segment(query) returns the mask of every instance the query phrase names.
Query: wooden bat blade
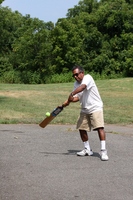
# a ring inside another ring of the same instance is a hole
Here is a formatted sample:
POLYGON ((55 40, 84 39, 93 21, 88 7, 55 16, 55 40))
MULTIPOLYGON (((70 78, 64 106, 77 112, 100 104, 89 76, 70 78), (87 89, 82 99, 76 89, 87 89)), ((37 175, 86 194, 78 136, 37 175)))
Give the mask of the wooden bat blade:
POLYGON ((50 116, 45 118, 39 125, 39 126, 43 128, 47 126, 55 117, 55 116, 50 115, 50 116))
POLYGON ((51 112, 50 116, 45 118, 39 125, 40 127, 45 128, 57 115, 63 110, 63 106, 59 107, 59 106, 51 112))

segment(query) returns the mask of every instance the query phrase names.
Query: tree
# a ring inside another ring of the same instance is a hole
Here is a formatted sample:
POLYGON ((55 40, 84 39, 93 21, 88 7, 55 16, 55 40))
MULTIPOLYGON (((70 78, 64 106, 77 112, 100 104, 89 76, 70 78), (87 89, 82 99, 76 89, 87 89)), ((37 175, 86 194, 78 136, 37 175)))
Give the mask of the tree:
POLYGON ((0 0, 0 4, 3 4, 1 3, 5 0, 0 0))
POLYGON ((54 58, 53 62, 52 62, 54 69, 57 73, 60 73, 67 69, 68 70, 76 63, 82 63, 82 61, 87 55, 82 45, 84 41, 84 38, 86 34, 85 29, 85 25, 82 20, 81 18, 80 20, 74 19, 61 19, 56 25, 56 26, 52 32, 52 36, 53 49, 52 54, 54 58))
MULTIPOLYGON (((23 71, 25 75, 27 70, 28 73, 28 71, 32 73, 36 72, 37 73, 35 74, 39 76, 39 83, 40 81, 40 76, 41 76, 45 73, 46 76, 48 73, 48 64, 50 60, 51 48, 51 43, 49 39, 49 30, 45 28, 49 26, 51 24, 46 24, 42 21, 41 21, 36 18, 33 19, 29 17, 31 16, 27 16, 23 18, 23 20, 24 26, 22 26, 17 30, 16 34, 19 35, 18 39, 14 42, 13 47, 13 51, 11 61, 14 67, 14 69, 21 71, 21 74, 23 71)), ((29 80, 24 80, 27 81, 29 80)))
POLYGON ((133 34, 133 0, 99 0, 101 1, 93 0, 81 0, 74 8, 70 8, 65 18, 59 19, 55 25, 51 22, 46 23, 36 18, 32 19, 30 15, 22 16, 18 11, 14 12, 7 8, 0 7, 0 33, 1 37, 0 44, 0 71, 1 75, 8 71, 15 73, 19 76, 20 82, 31 83, 31 82, 42 83, 47 79, 48 73, 52 76, 56 74, 65 73, 69 71, 74 64, 84 65, 86 71, 92 72, 110 77, 114 77, 114 74, 119 75, 133 76, 132 58, 133 34))

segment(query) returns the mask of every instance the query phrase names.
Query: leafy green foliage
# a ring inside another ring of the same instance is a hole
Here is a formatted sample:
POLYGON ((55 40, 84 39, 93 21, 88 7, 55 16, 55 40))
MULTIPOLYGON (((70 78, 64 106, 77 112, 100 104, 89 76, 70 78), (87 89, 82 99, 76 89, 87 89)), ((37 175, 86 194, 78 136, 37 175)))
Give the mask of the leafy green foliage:
POLYGON ((50 76, 47 77, 46 82, 47 83, 66 83, 74 81, 73 80, 73 78, 71 72, 67 73, 55 74, 50 77, 50 76))
POLYGON ((3 1, 5 0, 0 0, 0 5, 3 1))
POLYGON ((30 15, 22 16, 18 11, 12 12, 11 9, 0 6, 0 33, 1 37, 0 44, 0 82, 15 83, 59 83, 71 81, 70 69, 76 64, 84 66, 85 70, 90 73, 94 74, 95 77, 100 79, 107 78, 111 78, 127 76, 133 76, 133 61, 132 57, 133 53, 133 0, 103 0, 99 1, 95 0, 81 0, 79 4, 68 10, 67 17, 62 19, 59 19, 55 25, 51 22, 44 22, 36 18, 31 18, 30 15))

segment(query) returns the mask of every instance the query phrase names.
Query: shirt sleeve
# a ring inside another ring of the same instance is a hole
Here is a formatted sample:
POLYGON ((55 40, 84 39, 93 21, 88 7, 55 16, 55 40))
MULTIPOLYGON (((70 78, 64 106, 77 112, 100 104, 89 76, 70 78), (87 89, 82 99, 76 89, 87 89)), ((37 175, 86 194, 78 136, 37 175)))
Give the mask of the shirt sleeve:
MULTIPOLYGON (((79 87, 80 85, 82 84, 80 84, 76 81, 74 84, 73 92, 77 87, 79 87)), ((78 97, 80 99, 83 93, 84 92, 80 92, 80 93, 75 94, 74 97, 78 97)))
POLYGON ((92 77, 88 74, 86 75, 85 75, 82 81, 82 84, 85 84, 87 86, 87 90, 88 90, 94 85, 94 81, 92 77))

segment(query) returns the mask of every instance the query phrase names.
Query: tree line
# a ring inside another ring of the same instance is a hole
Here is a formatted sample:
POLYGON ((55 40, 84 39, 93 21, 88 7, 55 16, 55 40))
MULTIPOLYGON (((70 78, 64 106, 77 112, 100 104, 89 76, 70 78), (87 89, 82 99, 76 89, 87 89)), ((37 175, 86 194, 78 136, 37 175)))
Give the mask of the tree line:
POLYGON ((36 18, 31 18, 29 14, 24 16, 17 11, 13 12, 10 8, 1 6, 2 0, 0 0, 0 78, 0 82, 7 83, 42 83, 67 82, 72 81, 71 72, 71 68, 75 65, 80 65, 84 67, 86 72, 93 74, 95 78, 133 77, 133 7, 133 0, 99 0, 101 1, 93 0, 80 0, 78 4, 73 8, 67 9, 66 18, 59 18, 55 25, 52 21, 45 22, 36 18))

